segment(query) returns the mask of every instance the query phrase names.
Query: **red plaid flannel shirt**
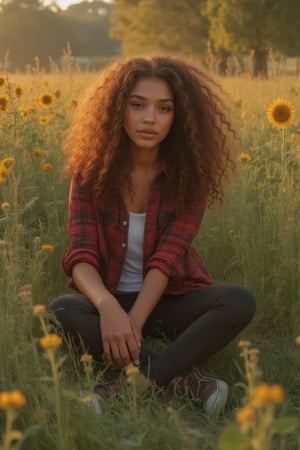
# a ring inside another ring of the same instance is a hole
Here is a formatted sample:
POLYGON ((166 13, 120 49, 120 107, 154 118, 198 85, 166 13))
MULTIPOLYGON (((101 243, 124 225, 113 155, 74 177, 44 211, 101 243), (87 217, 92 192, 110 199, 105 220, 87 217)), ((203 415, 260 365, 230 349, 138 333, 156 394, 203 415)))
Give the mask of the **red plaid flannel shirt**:
MULTIPOLYGON (((169 283, 165 293, 178 295, 186 293, 197 287, 206 286, 212 284, 212 280, 203 261, 192 244, 193 239, 198 233, 206 205, 201 202, 180 215, 175 216, 175 205, 170 202, 163 202, 161 198, 161 184, 165 175, 165 169, 162 167, 151 188, 147 209, 144 236, 143 261, 144 276, 150 268, 158 268, 169 277, 169 283)), ((73 178, 70 190, 69 202, 68 231, 70 239, 70 245, 67 251, 62 257, 62 265, 67 276, 72 278, 72 267, 79 262, 85 262, 91 264, 99 273, 109 291, 115 294, 126 258, 128 235, 129 215, 126 209, 107 204, 102 208, 96 202, 90 189, 81 187, 77 180, 73 178)), ((70 286, 77 289, 71 278, 70 286)))

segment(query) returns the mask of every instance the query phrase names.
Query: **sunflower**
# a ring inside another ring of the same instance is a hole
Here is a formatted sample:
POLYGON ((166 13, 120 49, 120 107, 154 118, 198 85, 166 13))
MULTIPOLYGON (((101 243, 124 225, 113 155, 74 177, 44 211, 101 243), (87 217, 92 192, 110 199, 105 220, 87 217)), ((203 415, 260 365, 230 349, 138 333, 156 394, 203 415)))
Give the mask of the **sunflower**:
POLYGON ((41 93, 38 99, 39 104, 43 107, 48 108, 52 106, 54 104, 55 98, 52 94, 48 92, 43 92, 45 93, 41 93))
POLYGON ((0 98, 0 111, 7 111, 9 103, 9 100, 7 95, 1 95, 0 98))
POLYGON ((276 128, 283 129, 289 128, 289 126, 293 123, 295 116, 295 108, 290 102, 280 98, 279 98, 272 102, 268 109, 267 113, 267 117, 272 126, 276 128))
POLYGON ((2 75, 0 75, 0 87, 4 86, 6 83, 5 77, 2 75))
POLYGON ((24 94, 24 92, 23 88, 19 86, 15 86, 14 91, 15 96, 19 98, 20 97, 24 94))

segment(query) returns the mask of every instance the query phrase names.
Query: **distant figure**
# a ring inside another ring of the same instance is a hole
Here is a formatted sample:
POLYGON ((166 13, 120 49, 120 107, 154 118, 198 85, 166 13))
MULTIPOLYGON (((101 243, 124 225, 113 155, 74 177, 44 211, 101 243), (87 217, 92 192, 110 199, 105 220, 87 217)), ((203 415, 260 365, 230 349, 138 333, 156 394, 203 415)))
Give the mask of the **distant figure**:
MULTIPOLYGON (((95 360, 120 369, 132 363, 138 366, 146 389, 165 386, 191 398, 209 414, 224 410, 228 394, 226 382, 188 372, 192 367, 201 364, 232 341, 251 320, 255 311, 255 298, 245 287, 231 284, 214 284, 204 263, 192 243, 199 230, 206 206, 223 198, 222 182, 231 161, 227 132, 234 135, 216 84, 205 70, 181 58, 161 56, 119 59, 103 71, 78 109, 65 141, 64 149, 67 155, 66 172, 72 175, 69 202, 68 227, 70 246, 62 258, 63 268, 76 292, 61 296, 50 303, 49 309, 53 311, 78 352, 82 351, 82 343, 95 360), (144 337, 163 337, 171 341, 161 353, 152 352, 144 343, 144 337)), ((107 402, 113 394, 121 394, 125 383, 122 370, 115 381, 95 386, 95 392, 107 402)))

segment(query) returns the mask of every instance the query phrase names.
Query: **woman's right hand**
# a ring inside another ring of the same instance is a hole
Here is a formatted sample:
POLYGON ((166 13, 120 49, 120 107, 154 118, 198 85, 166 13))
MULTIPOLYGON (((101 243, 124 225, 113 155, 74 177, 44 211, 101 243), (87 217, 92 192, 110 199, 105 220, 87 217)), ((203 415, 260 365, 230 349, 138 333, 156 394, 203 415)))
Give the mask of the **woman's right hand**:
POLYGON ((103 360, 114 367, 122 368, 133 362, 131 361, 139 360, 139 354, 141 343, 141 337, 134 323, 128 314, 124 311, 115 298, 112 296, 102 303, 100 313, 100 326, 103 348, 103 360))

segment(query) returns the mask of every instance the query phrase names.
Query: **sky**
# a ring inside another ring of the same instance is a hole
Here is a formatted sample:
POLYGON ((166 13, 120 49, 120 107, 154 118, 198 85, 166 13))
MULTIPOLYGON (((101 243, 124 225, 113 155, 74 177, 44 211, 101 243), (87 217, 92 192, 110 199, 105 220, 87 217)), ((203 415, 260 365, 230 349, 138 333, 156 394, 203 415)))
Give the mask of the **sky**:
MULTIPOLYGON (((61 8, 62 9, 66 9, 69 5, 74 4, 80 3, 80 0, 57 0, 57 2, 61 8)), ((102 0, 107 3, 112 3, 112 0, 102 0)), ((49 0, 44 2, 45 4, 50 3, 52 2, 49 0)))

